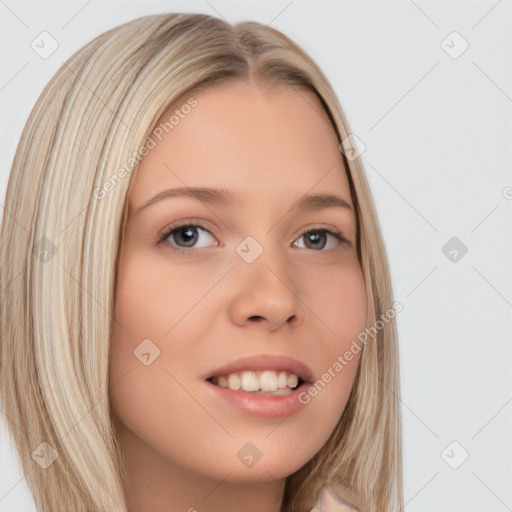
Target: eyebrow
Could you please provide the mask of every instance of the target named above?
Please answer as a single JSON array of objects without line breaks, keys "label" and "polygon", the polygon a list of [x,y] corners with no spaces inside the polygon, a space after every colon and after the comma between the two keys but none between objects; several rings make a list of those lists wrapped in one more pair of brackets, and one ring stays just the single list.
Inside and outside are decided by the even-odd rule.
[{"label": "eyebrow", "polygon": [[[211,205],[226,206],[241,206],[242,202],[236,199],[230,191],[226,189],[214,188],[193,188],[188,187],[180,188],[168,189],[158,193],[143,205],[138,208],[135,213],[138,213],[153,204],[167,198],[179,197],[192,198]],[[332,207],[342,208],[347,210],[353,212],[353,206],[347,201],[341,197],[330,194],[313,194],[302,196],[292,208],[299,210],[316,211]]]}]

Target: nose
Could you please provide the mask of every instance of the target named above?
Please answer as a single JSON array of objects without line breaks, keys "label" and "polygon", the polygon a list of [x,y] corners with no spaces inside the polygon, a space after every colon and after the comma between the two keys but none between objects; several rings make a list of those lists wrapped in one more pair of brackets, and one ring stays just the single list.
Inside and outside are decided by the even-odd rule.
[{"label": "nose", "polygon": [[243,327],[252,324],[260,324],[269,331],[273,332],[287,324],[291,327],[297,327],[304,322],[304,305],[298,294],[297,281],[290,276],[291,270],[284,257],[275,251],[271,254],[271,250],[265,249],[261,256],[251,263],[241,262],[234,272],[235,285],[230,304],[229,313],[232,321],[235,325]]}]

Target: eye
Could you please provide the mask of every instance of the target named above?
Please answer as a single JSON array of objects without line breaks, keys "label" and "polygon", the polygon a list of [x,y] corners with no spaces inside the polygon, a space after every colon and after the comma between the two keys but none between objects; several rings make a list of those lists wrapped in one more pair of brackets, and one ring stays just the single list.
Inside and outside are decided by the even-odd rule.
[{"label": "eye", "polygon": [[207,247],[212,244],[208,244],[208,238],[214,239],[213,235],[203,226],[197,223],[187,223],[189,224],[174,225],[164,230],[164,232],[158,236],[158,239],[155,245],[160,245],[165,242],[169,244],[171,248],[185,253],[192,253],[191,249],[197,249]]},{"label": "eye", "polygon": [[[295,247],[310,249],[323,250],[323,249],[330,250],[342,243],[351,244],[348,240],[344,238],[341,232],[324,228],[307,231],[301,235],[298,240],[304,239],[306,242],[302,247],[298,245],[298,242],[294,242]],[[327,238],[330,237],[330,240]]]},{"label": "eye", "polygon": [[[159,246],[165,243],[173,250],[190,255],[197,249],[219,244],[211,244],[208,239],[215,239],[208,229],[200,223],[184,223],[176,225],[175,224],[165,229],[159,234],[155,245]],[[302,249],[312,249],[317,251],[330,250],[334,248],[341,243],[350,245],[350,242],[338,231],[325,228],[320,228],[307,231],[300,236],[297,240],[293,242],[293,246]],[[300,240],[305,240],[305,243],[300,244]]]}]

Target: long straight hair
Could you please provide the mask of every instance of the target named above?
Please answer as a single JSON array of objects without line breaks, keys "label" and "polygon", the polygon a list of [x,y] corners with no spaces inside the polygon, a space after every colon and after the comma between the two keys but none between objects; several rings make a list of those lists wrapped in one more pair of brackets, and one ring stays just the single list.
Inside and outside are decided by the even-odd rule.
[{"label": "long straight hair", "polygon": [[[109,357],[118,257],[127,215],[127,196],[143,147],[169,105],[187,99],[195,91],[244,79],[312,91],[320,99],[340,143],[351,133],[334,91],[317,65],[300,47],[276,29],[251,21],[232,25],[208,15],[179,13],[145,16],[105,32],[74,54],[48,83],[32,111],[20,139],[9,178],[0,235],[0,374],[2,406],[32,495],[39,512],[126,512],[121,456],[111,418],[108,390],[120,383],[109,381]],[[305,512],[314,507],[319,488],[327,481],[362,512],[391,512],[402,508],[401,425],[399,403],[398,347],[394,317],[389,319],[362,347],[358,368],[347,406],[329,440],[309,462],[287,478],[281,512]],[[348,160],[342,152],[358,224],[358,255],[365,283],[368,307],[367,326],[374,326],[393,306],[388,264],[376,212],[360,158]]]}]

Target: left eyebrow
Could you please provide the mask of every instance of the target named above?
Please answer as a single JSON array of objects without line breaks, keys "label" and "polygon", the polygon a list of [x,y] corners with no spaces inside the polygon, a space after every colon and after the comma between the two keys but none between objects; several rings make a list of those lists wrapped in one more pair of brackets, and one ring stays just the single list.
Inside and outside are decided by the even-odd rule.
[{"label": "left eyebrow", "polygon": [[317,194],[315,195],[307,195],[302,197],[294,206],[295,209],[300,210],[305,210],[314,211],[321,210],[326,208],[335,207],[346,209],[353,212],[353,206],[349,202],[342,198],[331,194]]},{"label": "left eyebrow", "polygon": [[[194,188],[189,187],[185,188],[168,189],[160,192],[143,205],[136,209],[136,213],[161,200],[176,197],[185,197],[195,199],[199,201],[215,205],[224,206],[229,206],[235,204],[241,207],[242,201],[235,201],[235,198],[229,190],[225,189],[205,188],[206,187]],[[342,208],[347,210],[353,212],[353,206],[347,201],[341,197],[330,194],[315,194],[313,195],[306,195],[302,197],[296,202],[292,208],[296,210],[303,210],[316,211],[328,208],[335,207]]]}]

